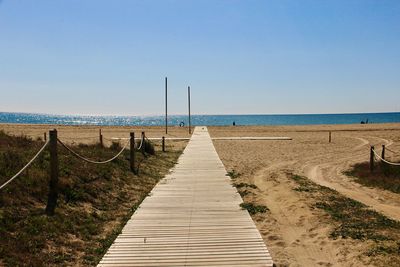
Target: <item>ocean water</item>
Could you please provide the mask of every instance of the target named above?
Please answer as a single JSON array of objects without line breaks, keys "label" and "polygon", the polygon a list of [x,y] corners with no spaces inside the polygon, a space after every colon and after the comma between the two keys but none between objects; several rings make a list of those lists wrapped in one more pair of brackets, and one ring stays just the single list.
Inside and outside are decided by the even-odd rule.
[{"label": "ocean water", "polygon": [[[400,112],[394,112],[390,113],[379,113],[325,114],[284,115],[192,115],[191,119],[192,125],[221,126],[226,125],[230,125],[234,122],[238,125],[310,125],[333,124],[357,124],[368,119],[368,123],[387,123],[400,122]],[[49,124],[72,125],[98,125],[121,126],[157,126],[165,125],[165,116],[91,116],[69,115],[36,114],[30,113],[18,113],[0,112],[0,123]],[[188,116],[182,115],[172,115],[168,117],[168,125],[178,125],[183,121],[187,126],[188,120]]]}]

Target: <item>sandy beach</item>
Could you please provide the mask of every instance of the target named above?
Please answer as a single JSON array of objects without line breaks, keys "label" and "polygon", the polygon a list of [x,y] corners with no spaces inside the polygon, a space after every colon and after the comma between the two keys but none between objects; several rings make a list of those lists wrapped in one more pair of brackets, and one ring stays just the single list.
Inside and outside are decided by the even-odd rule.
[{"label": "sandy beach", "polygon": [[[245,196],[246,200],[267,206],[271,212],[257,216],[255,221],[270,251],[277,266],[357,266],[370,264],[367,257],[362,255],[369,247],[369,242],[359,242],[349,239],[333,239],[328,236],[333,226],[323,211],[313,208],[311,201],[295,190],[295,183],[288,177],[289,173],[302,175],[319,184],[336,190],[341,194],[361,202],[392,219],[400,220],[400,195],[388,191],[365,187],[355,182],[349,177],[343,174],[352,164],[369,160],[369,146],[374,145],[378,151],[383,144],[395,151],[400,151],[400,124],[371,124],[369,125],[346,125],[258,127],[208,127],[212,137],[233,136],[285,136],[292,137],[293,141],[213,141],[217,151],[227,170],[234,170],[241,174],[240,181],[256,185],[258,189]],[[328,141],[328,131],[332,131],[332,143]],[[395,160],[400,160],[400,158],[391,157]]]},{"label": "sandy beach", "polygon": [[[400,195],[385,190],[364,187],[342,173],[356,163],[369,160],[369,146],[374,145],[379,152],[382,144],[394,151],[400,151],[400,124],[370,124],[365,125],[280,126],[248,126],[226,127],[208,127],[211,137],[292,137],[291,141],[283,140],[276,141],[266,140],[214,140],[215,147],[228,172],[234,170],[241,174],[238,181],[258,186],[249,194],[244,196],[244,200],[267,206],[270,212],[263,214],[258,214],[253,218],[277,266],[376,266],[364,255],[371,243],[357,241],[350,239],[332,239],[329,234],[334,224],[323,211],[313,208],[312,200],[294,189],[296,185],[289,177],[290,173],[304,176],[316,183],[333,189],[343,195],[363,203],[390,218],[400,221]],[[14,124],[0,124],[0,130],[16,135],[26,135],[34,138],[43,137],[43,133],[54,128],[58,129],[60,139],[73,143],[85,143],[98,142],[99,126],[18,125]],[[138,135],[145,130],[147,137],[190,137],[186,128],[170,127],[166,136],[164,127],[101,127],[107,145],[112,137],[128,137],[130,131],[134,131]],[[182,147],[186,145],[185,141],[170,141],[168,145]],[[400,156],[388,155],[389,159],[400,160]],[[332,143],[328,141],[329,131],[332,131]]]}]

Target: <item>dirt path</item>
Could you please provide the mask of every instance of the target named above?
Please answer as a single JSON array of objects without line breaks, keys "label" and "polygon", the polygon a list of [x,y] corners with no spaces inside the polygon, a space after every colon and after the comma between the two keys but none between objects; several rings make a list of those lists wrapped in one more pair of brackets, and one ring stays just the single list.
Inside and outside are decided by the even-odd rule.
[{"label": "dirt path", "polygon": [[[320,229],[318,216],[311,211],[295,193],[294,195],[292,189],[287,187],[287,184],[275,181],[286,179],[285,174],[280,172],[274,173],[276,175],[274,180],[265,180],[263,174],[264,170],[260,174],[255,176],[254,183],[262,192],[257,197],[257,202],[266,203],[276,223],[274,231],[267,235],[268,242],[276,247],[276,251],[281,250],[283,255],[278,256],[281,258],[294,259],[284,263],[295,262],[294,266],[334,266],[329,263],[336,262],[339,254],[338,246],[327,237],[327,233],[330,229]],[[272,226],[267,224],[262,227],[271,229]],[[275,233],[282,233],[280,239]]]},{"label": "dirt path", "polygon": [[[331,228],[326,222],[326,217],[321,216],[321,211],[310,208],[310,201],[300,194],[293,190],[295,185],[288,179],[288,167],[297,163],[296,160],[274,164],[257,172],[249,181],[258,187],[256,194],[245,197],[247,201],[252,201],[256,203],[265,204],[269,209],[269,216],[274,219],[261,219],[257,220],[258,227],[270,249],[277,266],[356,266],[359,262],[357,259],[361,249],[357,243],[351,240],[334,240],[328,237]],[[264,175],[268,172],[268,176]],[[364,263],[365,266],[369,265]]]}]

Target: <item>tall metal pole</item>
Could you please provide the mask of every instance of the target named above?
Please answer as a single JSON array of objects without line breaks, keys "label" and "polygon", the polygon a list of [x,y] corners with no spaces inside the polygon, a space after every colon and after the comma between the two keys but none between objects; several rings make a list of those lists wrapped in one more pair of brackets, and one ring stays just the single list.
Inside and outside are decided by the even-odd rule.
[{"label": "tall metal pole", "polygon": [[188,86],[188,113],[189,119],[188,117],[189,121],[189,134],[191,134],[191,107],[190,103],[191,99],[190,94],[190,86]]},{"label": "tall metal pole", "polygon": [[167,108],[167,77],[165,77],[165,133],[168,134],[168,124],[167,113],[168,115],[167,111],[168,113]]}]

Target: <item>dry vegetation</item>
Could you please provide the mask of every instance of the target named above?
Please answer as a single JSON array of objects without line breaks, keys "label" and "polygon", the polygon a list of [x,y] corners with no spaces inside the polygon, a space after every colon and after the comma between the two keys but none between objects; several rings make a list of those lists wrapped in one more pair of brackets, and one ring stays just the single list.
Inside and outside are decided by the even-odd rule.
[{"label": "dry vegetation", "polygon": [[[144,158],[140,153],[136,153],[138,161],[142,161],[138,175],[134,175],[129,168],[129,151],[125,151],[118,159],[108,164],[96,165],[85,163],[72,156],[66,150],[59,146],[59,159],[60,183],[58,205],[55,216],[48,217],[43,213],[47,199],[48,187],[49,152],[45,150],[28,170],[0,192],[0,265],[13,266],[70,266],[74,265],[87,266],[95,266],[137,207],[155,185],[168,171],[175,163],[182,150],[182,143],[177,150],[169,146],[166,153],[159,152],[161,148],[157,146],[155,155]],[[22,167],[43,144],[43,140],[33,140],[23,136],[17,137],[8,135],[0,131],[0,184]],[[86,156],[97,160],[109,158],[117,152],[118,146],[111,148],[103,148],[95,144],[74,146],[75,150]]]},{"label": "dry vegetation", "polygon": [[395,193],[400,193],[400,166],[393,166],[383,162],[376,165],[373,172],[370,171],[370,167],[369,162],[364,162],[355,164],[352,168],[344,172],[347,175],[355,178],[355,181],[365,186],[371,187],[375,187],[391,191]]}]

